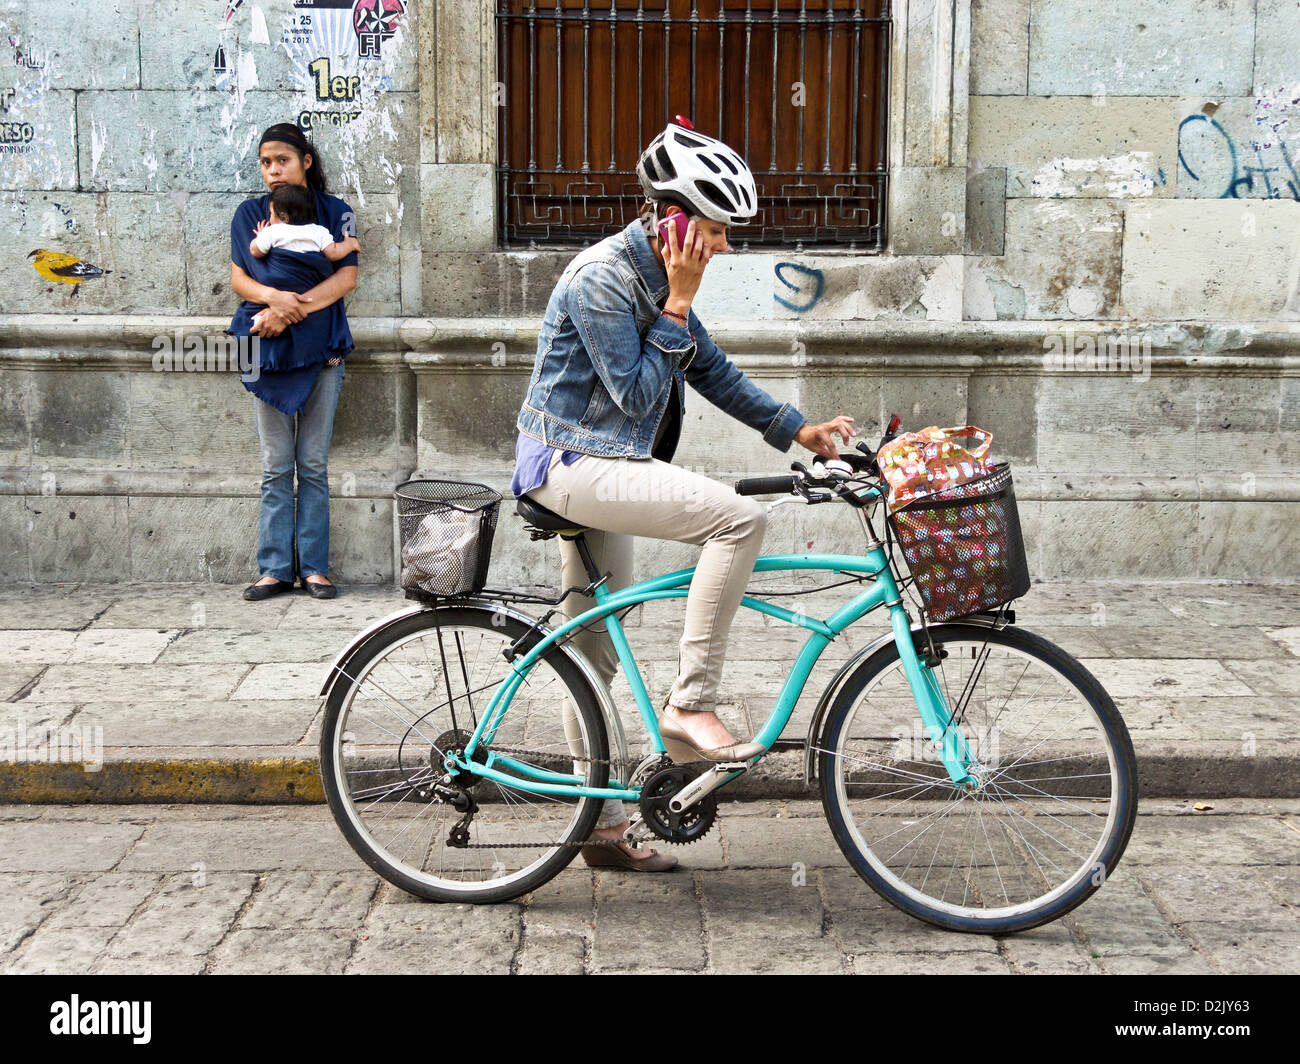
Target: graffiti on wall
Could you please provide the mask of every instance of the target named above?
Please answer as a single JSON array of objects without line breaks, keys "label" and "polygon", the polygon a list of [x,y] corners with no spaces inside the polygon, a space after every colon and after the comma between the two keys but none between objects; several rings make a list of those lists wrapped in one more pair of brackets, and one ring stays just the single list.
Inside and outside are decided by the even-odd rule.
[{"label": "graffiti on wall", "polygon": [[1290,113],[1300,114],[1300,97],[1292,99],[1288,94],[1277,93],[1256,99],[1253,126],[1248,137],[1235,137],[1221,117],[1220,109],[1212,105],[1183,119],[1178,130],[1179,189],[1196,189],[1197,194],[1225,198],[1285,198],[1300,200],[1300,176],[1297,172],[1297,152],[1290,148],[1287,136]]},{"label": "graffiti on wall", "polygon": [[777,283],[784,288],[786,294],[774,293],[774,299],[781,306],[796,313],[805,313],[813,308],[821,298],[825,287],[825,280],[822,271],[792,262],[784,261],[776,264],[774,269]]}]

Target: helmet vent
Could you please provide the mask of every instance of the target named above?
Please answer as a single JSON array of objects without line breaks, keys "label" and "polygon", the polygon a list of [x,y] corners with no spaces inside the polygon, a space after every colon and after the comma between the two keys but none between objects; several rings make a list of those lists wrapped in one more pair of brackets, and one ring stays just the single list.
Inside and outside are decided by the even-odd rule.
[{"label": "helmet vent", "polygon": [[661,144],[654,154],[663,172],[663,176],[657,180],[671,180],[677,177],[677,173],[666,147]]},{"label": "helmet vent", "polygon": [[[719,153],[717,157],[730,171],[734,175],[738,175],[739,171],[735,164],[724,154]],[[716,166],[711,167],[717,172],[720,172]]]},{"label": "helmet vent", "polygon": [[704,180],[698,180],[696,184],[697,189],[712,203],[724,212],[734,213],[735,207],[734,203],[727,199],[719,188],[711,182]]},{"label": "helmet vent", "polygon": [[678,143],[689,147],[700,148],[708,146],[708,142],[690,134],[686,133],[679,129],[673,131],[674,138]]},{"label": "helmet vent", "polygon": [[707,155],[701,154],[699,157],[700,161],[715,173],[721,173],[720,169]]}]

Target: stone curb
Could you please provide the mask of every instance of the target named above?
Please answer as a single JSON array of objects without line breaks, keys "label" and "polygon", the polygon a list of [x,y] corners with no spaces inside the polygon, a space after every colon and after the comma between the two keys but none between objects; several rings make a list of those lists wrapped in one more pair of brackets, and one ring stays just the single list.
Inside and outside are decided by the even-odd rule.
[{"label": "stone curb", "polygon": [[[106,759],[99,771],[85,771],[80,764],[0,763],[0,803],[43,804],[87,803],[290,804],[324,802],[317,758],[286,753],[282,747],[261,756],[247,752],[237,756],[187,756],[183,753]],[[1288,745],[1245,758],[1236,743],[1145,744],[1137,748],[1142,798],[1180,798],[1208,794],[1223,798],[1300,798],[1300,744]],[[815,799],[818,790],[804,785],[802,752],[788,751],[769,755],[758,770],[726,787],[723,800]]]}]

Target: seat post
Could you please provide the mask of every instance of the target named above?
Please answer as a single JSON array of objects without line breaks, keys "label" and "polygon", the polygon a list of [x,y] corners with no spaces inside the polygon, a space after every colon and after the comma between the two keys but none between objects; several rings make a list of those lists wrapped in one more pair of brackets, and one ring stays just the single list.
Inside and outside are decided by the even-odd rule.
[{"label": "seat post", "polygon": [[588,578],[591,583],[597,583],[602,579],[603,575],[597,567],[588,542],[584,534],[581,533],[573,537],[565,537],[571,539],[577,549],[585,567]]}]

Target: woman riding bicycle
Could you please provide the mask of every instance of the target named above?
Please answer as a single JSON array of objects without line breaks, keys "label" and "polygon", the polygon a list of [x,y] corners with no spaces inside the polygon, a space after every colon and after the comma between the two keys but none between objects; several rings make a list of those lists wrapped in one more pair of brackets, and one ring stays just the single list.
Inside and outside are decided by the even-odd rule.
[{"label": "woman riding bicycle", "polygon": [[[832,432],[845,440],[854,435],[853,417],[841,416],[814,426],[790,403],[779,403],[750,381],[714,343],[690,307],[712,255],[727,251],[729,226],[747,222],[758,210],[753,177],[743,160],[724,143],[671,123],[643,152],[636,168],[647,199],[640,219],[578,255],[566,268],[550,297],[539,339],[535,365],[521,412],[512,490],[591,530],[587,536],[596,564],[608,577],[611,592],[631,583],[633,535],[697,544],[703,548],[688,596],[677,676],[660,719],[660,730],[674,761],[745,761],[763,751],[761,745],[737,742],[714,712],[728,631],[760,551],[767,515],[760,504],[703,475],[670,464],[684,417],[684,385],[688,384],[720,409],[762,434],[765,441],[784,453],[793,441],[828,458],[836,455]],[[584,848],[586,862],[655,872],[672,868],[677,859],[620,844]],[[608,685],[618,664],[613,646],[601,624],[574,639]],[[621,802],[607,801],[594,837],[619,841],[628,823]],[[585,568],[574,544],[562,538],[563,587],[586,586]],[[577,617],[594,603],[573,593],[564,600],[566,618]]]}]

